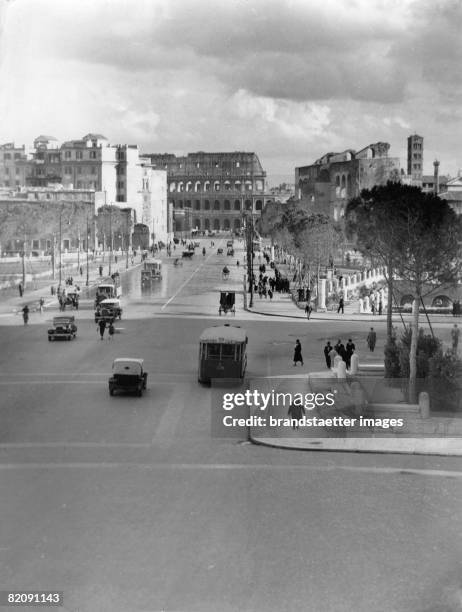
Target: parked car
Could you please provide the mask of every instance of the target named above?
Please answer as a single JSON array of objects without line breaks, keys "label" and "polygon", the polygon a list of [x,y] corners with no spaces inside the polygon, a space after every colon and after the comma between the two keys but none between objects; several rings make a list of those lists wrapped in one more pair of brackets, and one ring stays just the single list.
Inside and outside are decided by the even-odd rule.
[{"label": "parked car", "polygon": [[75,316],[57,316],[53,318],[52,328],[51,326],[48,330],[48,340],[50,341],[58,339],[71,340],[75,338],[77,333],[77,326],[75,323]]},{"label": "parked car", "polygon": [[114,360],[112,368],[112,375],[109,380],[109,393],[112,397],[116,391],[131,393],[135,393],[139,396],[142,396],[142,392],[147,388],[147,378],[148,374],[144,371],[144,361],[140,358],[118,358]]}]

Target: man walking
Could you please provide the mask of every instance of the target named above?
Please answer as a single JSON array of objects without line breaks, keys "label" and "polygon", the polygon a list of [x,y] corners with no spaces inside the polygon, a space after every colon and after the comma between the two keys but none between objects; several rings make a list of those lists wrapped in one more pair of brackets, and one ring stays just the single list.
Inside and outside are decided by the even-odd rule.
[{"label": "man walking", "polygon": [[370,332],[369,332],[366,340],[369,348],[371,352],[374,352],[375,347],[376,343],[376,333],[373,327],[371,327]]},{"label": "man walking", "polygon": [[355,344],[353,343],[351,337],[348,341],[346,345],[346,364],[348,369],[350,368],[351,364],[351,357],[354,352],[355,348]]},{"label": "man walking", "polygon": [[337,313],[341,313],[339,312],[341,311],[343,315],[344,313],[344,299],[342,296],[339,301],[339,305],[338,308]]},{"label": "man walking", "polygon": [[327,343],[325,347],[324,348],[324,354],[327,368],[330,369],[331,367],[331,363],[330,352],[332,351],[332,347],[329,340]]},{"label": "man walking", "polygon": [[307,316],[307,320],[309,320],[311,315],[312,310],[312,306],[311,305],[308,301],[305,307],[305,312]]},{"label": "man walking", "polygon": [[100,319],[99,324],[98,322],[100,336],[101,340],[103,340],[104,334],[106,327],[106,322],[104,319]]}]

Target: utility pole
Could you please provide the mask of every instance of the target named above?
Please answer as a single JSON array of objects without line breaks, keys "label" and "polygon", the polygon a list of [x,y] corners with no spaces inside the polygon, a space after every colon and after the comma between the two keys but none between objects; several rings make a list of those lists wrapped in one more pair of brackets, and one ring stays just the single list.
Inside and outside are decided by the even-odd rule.
[{"label": "utility pole", "polygon": [[59,221],[59,287],[61,291],[62,277],[62,219],[63,207],[60,212]]},{"label": "utility pole", "polygon": [[87,213],[86,222],[87,239],[86,242],[86,285],[88,288],[89,284],[89,244],[90,240],[89,221],[88,215]]},{"label": "utility pole", "polygon": [[26,234],[24,233],[23,247],[22,252],[22,286],[25,291],[26,286],[26,282],[25,263],[25,258],[26,238]]},{"label": "utility pole", "polygon": [[113,243],[112,222],[112,207],[111,205],[109,210],[110,228],[110,243],[109,264],[109,276],[111,276],[112,268],[112,263],[113,247]]},{"label": "utility pole", "polygon": [[246,228],[247,266],[247,270],[249,285],[250,299],[249,304],[249,308],[253,307],[254,280],[253,275],[253,219],[252,215],[246,217]]}]

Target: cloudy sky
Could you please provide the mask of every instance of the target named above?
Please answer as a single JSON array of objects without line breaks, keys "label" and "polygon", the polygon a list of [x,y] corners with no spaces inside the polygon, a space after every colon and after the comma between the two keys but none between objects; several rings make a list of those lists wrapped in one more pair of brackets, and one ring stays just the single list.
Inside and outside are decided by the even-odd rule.
[{"label": "cloudy sky", "polygon": [[28,145],[42,132],[64,140],[78,138],[89,132],[103,133],[111,143],[138,143],[142,152],[256,151],[272,184],[293,179],[295,166],[309,164],[328,151],[359,149],[372,142],[385,141],[391,144],[390,153],[406,164],[406,138],[416,132],[424,137],[424,171],[432,174],[434,158],[441,160],[441,173],[454,176],[462,166],[462,0],[150,0],[0,0],[0,143],[12,141]]}]

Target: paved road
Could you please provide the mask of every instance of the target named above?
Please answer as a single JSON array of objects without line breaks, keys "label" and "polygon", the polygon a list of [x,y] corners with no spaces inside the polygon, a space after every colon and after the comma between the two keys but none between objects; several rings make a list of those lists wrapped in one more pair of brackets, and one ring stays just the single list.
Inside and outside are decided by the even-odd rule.
[{"label": "paved road", "polygon": [[[209,258],[200,255],[177,270],[166,265],[166,281],[148,294],[137,288],[135,272],[124,303],[126,312],[113,341],[99,341],[89,310],[79,311],[79,336],[74,342],[50,343],[46,342],[47,314],[34,316],[31,326],[5,325],[1,326],[2,350],[0,354],[0,514],[3,528],[0,539],[0,588],[59,589],[65,592],[65,609],[84,611],[178,610],[191,611],[315,611],[452,612],[460,609],[461,506],[461,466],[458,458],[365,455],[283,451],[246,444],[245,438],[213,438],[210,429],[213,391],[197,384],[197,340],[203,328],[215,322],[216,290],[221,282],[221,259],[215,254]],[[260,321],[255,315],[239,316],[234,320],[249,331],[249,375],[292,374],[292,348],[296,337],[302,340],[307,368],[322,364],[320,350],[326,336],[364,335],[362,323],[322,323]],[[149,375],[147,393],[142,397],[109,397],[106,385],[113,357],[123,355],[144,357]],[[231,282],[239,284],[238,272]]]}]

